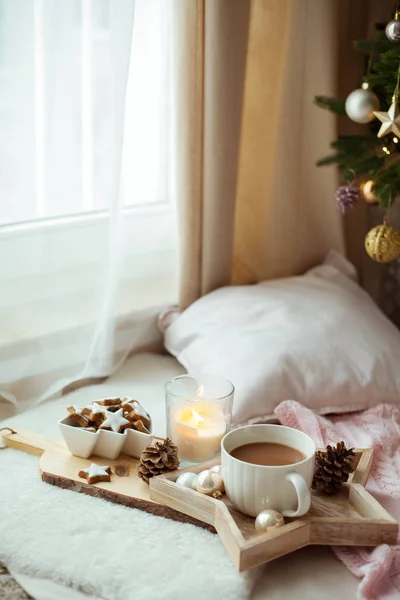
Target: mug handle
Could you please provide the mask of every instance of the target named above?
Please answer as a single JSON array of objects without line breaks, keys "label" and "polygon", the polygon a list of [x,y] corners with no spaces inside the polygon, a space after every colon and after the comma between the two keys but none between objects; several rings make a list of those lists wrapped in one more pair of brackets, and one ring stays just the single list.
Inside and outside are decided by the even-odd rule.
[{"label": "mug handle", "polygon": [[298,500],[298,505],[297,510],[289,509],[281,512],[283,516],[292,517],[298,517],[303,515],[307,513],[310,507],[311,503],[311,496],[309,488],[304,479],[300,474],[296,472],[288,473],[285,478],[292,483],[296,491]]}]

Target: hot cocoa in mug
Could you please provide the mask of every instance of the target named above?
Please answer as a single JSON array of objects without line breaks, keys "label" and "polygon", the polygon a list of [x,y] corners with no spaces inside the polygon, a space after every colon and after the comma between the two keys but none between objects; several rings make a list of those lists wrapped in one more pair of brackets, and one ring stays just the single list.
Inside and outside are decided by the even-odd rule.
[{"label": "hot cocoa in mug", "polygon": [[221,443],[221,463],[226,492],[233,505],[242,512],[255,517],[264,509],[274,509],[286,516],[295,517],[303,515],[309,511],[311,500],[310,491],[314,468],[315,444],[309,436],[295,429],[277,425],[252,425],[234,430],[225,435]]},{"label": "hot cocoa in mug", "polygon": [[231,456],[239,460],[253,464],[267,466],[278,466],[295,464],[307,458],[303,453],[296,449],[289,446],[278,443],[270,442],[252,442],[237,447],[230,452]]}]

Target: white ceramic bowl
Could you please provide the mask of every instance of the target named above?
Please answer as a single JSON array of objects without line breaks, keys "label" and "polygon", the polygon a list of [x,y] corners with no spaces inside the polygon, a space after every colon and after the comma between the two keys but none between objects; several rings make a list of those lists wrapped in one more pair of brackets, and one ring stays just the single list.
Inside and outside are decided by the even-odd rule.
[{"label": "white ceramic bowl", "polygon": [[59,421],[59,426],[67,446],[71,454],[83,458],[87,458],[94,455],[112,460],[117,458],[120,453],[139,458],[141,453],[147,445],[153,441],[153,426],[151,421],[150,425],[150,433],[148,434],[131,429],[126,429],[122,434],[107,430],[99,429],[95,432],[91,432],[82,427],[76,426],[70,416]]}]

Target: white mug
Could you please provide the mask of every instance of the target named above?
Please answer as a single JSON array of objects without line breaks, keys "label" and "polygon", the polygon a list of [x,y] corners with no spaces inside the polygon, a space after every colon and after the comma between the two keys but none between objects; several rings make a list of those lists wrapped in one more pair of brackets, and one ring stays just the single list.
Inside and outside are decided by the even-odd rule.
[{"label": "white mug", "polygon": [[[221,443],[221,461],[223,478],[227,495],[234,506],[240,511],[255,518],[263,509],[273,509],[288,517],[297,517],[306,514],[310,508],[311,500],[310,490],[314,471],[315,444],[309,436],[295,429],[278,425],[261,424],[241,427],[226,434]],[[282,444],[293,448],[301,452],[306,457],[301,462],[280,466],[266,466],[245,462],[233,457],[230,453],[239,446],[258,442],[269,442]]]}]

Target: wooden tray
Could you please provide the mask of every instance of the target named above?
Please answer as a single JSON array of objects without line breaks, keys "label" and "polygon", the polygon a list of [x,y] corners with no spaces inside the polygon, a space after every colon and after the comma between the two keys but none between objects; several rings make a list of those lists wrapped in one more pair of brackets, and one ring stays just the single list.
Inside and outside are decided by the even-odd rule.
[{"label": "wooden tray", "polygon": [[353,466],[355,470],[348,482],[337,496],[320,495],[313,492],[311,508],[307,515],[297,519],[286,519],[285,525],[269,532],[259,533],[255,531],[255,519],[236,511],[225,495],[222,500],[217,500],[176,484],[177,477],[184,471],[198,472],[220,462],[216,460],[189,468],[183,469],[151,479],[150,484],[150,498],[215,527],[221,538],[238,571],[249,569],[311,544],[322,545],[376,546],[382,543],[396,544],[399,523],[364,489],[372,466],[372,449],[356,449]]},{"label": "wooden tray", "polygon": [[[43,481],[56,486],[104,499],[133,508],[137,508],[153,514],[178,521],[191,523],[215,533],[215,528],[203,521],[198,520],[149,498],[149,486],[137,477],[137,469],[138,459],[122,455],[115,460],[110,460],[93,456],[88,459],[83,459],[71,455],[63,440],[51,438],[35,433],[18,429],[15,433],[4,431],[0,433],[6,446],[39,456],[39,467]],[[77,475],[80,470],[89,467],[92,462],[102,465],[110,465],[114,474],[110,481],[91,485]]]}]

